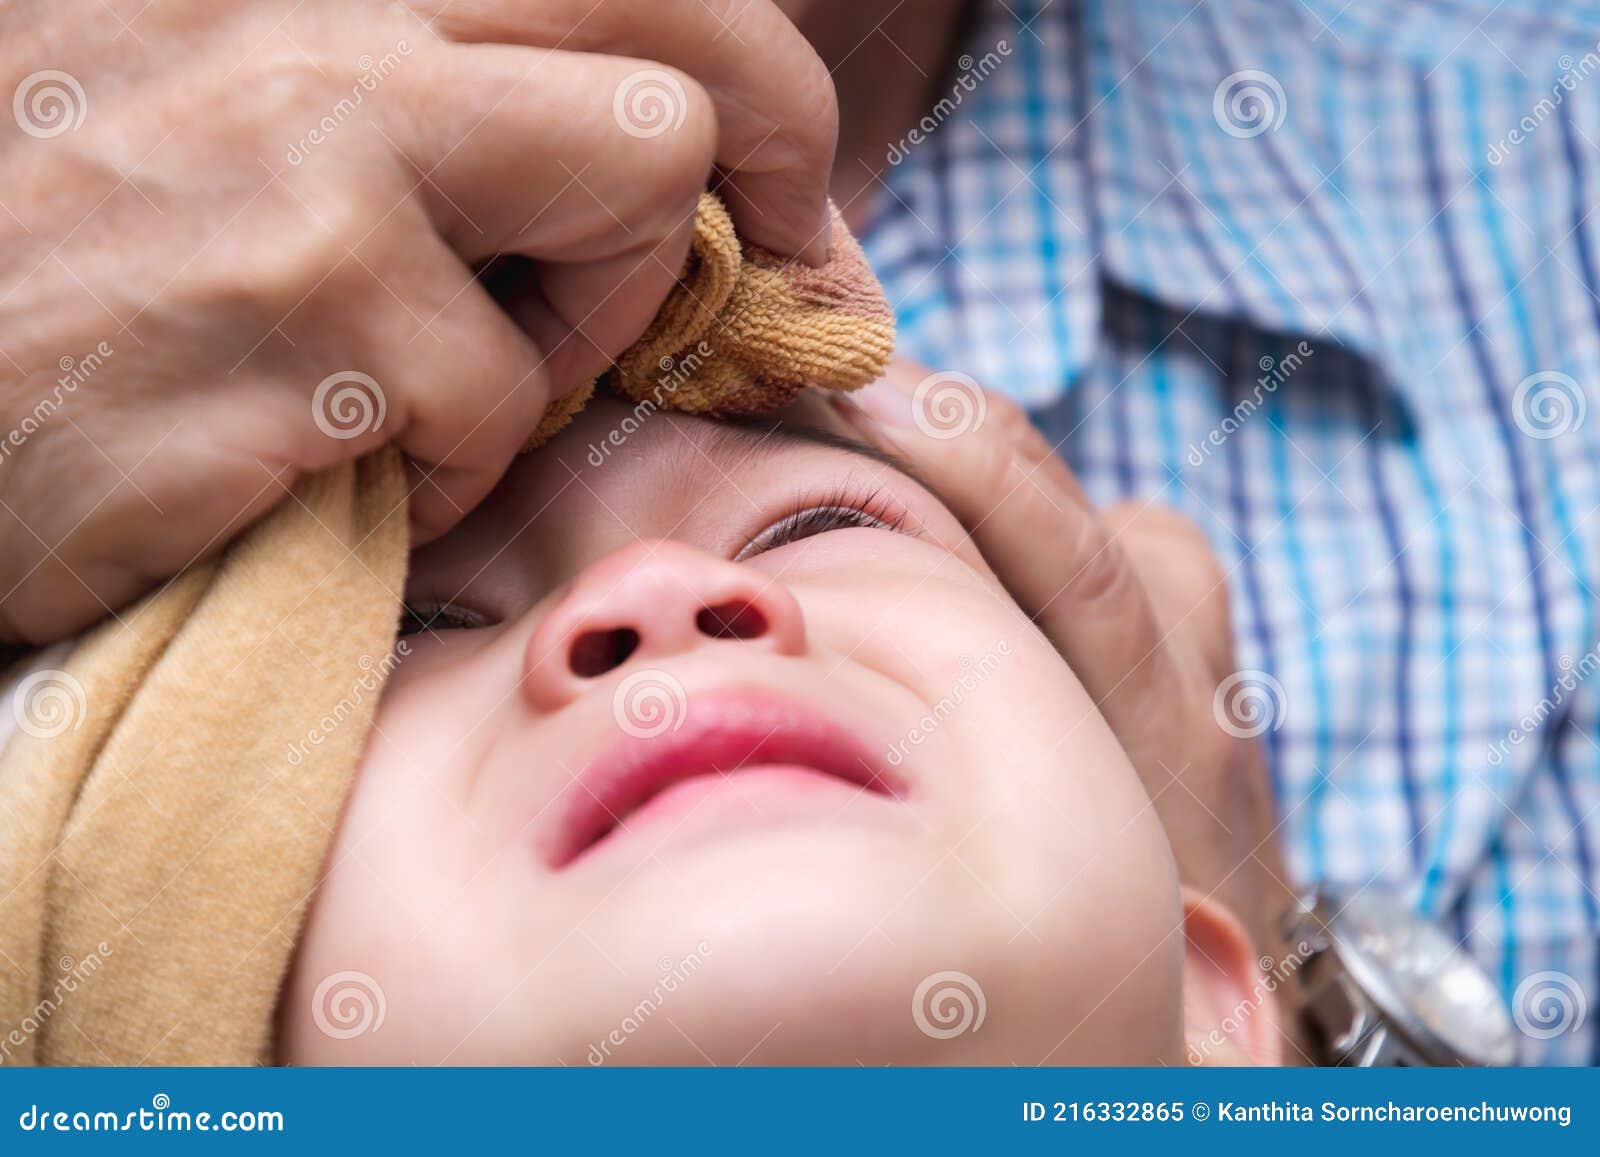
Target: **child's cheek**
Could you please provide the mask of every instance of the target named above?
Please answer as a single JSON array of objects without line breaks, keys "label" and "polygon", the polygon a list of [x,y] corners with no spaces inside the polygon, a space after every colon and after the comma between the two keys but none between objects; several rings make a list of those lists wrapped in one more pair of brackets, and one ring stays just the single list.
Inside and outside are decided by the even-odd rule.
[{"label": "child's cheek", "polygon": [[1027,666],[1041,667],[1042,678],[1061,680],[1066,665],[1003,589],[959,560],[916,544],[873,555],[869,550],[841,543],[811,556],[786,568],[782,576],[800,601],[812,644],[844,661],[877,670],[913,692],[924,704],[936,704],[950,696],[972,695],[980,685]]}]

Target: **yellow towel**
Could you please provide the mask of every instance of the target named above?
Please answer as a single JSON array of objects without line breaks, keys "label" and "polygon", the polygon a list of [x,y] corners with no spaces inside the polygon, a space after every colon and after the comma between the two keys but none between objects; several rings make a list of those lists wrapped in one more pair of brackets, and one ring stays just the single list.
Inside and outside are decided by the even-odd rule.
[{"label": "yellow towel", "polygon": [[[651,325],[599,383],[626,397],[661,408],[722,417],[778,410],[808,386],[849,392],[874,380],[886,365],[894,344],[894,320],[882,290],[857,242],[831,204],[834,243],[824,266],[813,270],[752,246],[742,246],[728,212],[715,194],[702,195],[685,270]],[[528,445],[541,445],[567,424],[593,394],[593,385],[553,403]]]},{"label": "yellow towel", "polygon": [[[273,1009],[392,657],[407,555],[405,474],[397,452],[389,449],[304,480],[284,503],[212,561],[196,567],[80,640],[60,670],[32,670],[8,703],[21,725],[0,754],[0,1064],[257,1064],[271,1061]],[[607,377],[611,388],[661,407],[719,414],[759,411],[781,404],[807,383],[848,390],[874,378],[893,343],[891,315],[856,243],[836,220],[834,254],[821,270],[804,269],[739,245],[720,203],[707,196],[682,282],[647,332]],[[546,439],[582,406],[588,391],[553,408],[534,441]]]}]

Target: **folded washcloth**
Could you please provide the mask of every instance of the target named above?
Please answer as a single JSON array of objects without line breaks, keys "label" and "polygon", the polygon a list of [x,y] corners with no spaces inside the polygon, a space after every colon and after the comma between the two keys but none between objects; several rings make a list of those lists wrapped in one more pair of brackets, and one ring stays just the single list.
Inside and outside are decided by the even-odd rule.
[{"label": "folded washcloth", "polygon": [[[598,383],[634,400],[667,409],[723,417],[772,411],[785,405],[807,386],[850,392],[874,380],[886,366],[894,343],[894,319],[882,290],[859,245],[831,204],[834,241],[824,266],[813,269],[741,243],[726,208],[713,193],[702,195],[685,270],[648,329]],[[529,444],[540,445],[564,427],[589,399],[595,387],[591,385],[553,403]]]},{"label": "folded washcloth", "polygon": [[[400,455],[389,449],[303,480],[287,500],[212,561],[196,566],[79,641],[59,669],[35,664],[8,696],[19,726],[0,752],[0,1064],[253,1064],[271,1061],[274,1007],[391,659],[407,557],[406,481]],[[807,384],[850,390],[874,378],[891,353],[892,316],[859,248],[835,215],[833,253],[821,269],[802,268],[740,244],[720,202],[703,199],[686,274],[649,329],[605,378],[609,388],[659,407],[719,415],[756,412],[784,404]],[[592,387],[554,404],[534,443],[557,432],[589,397]]]}]

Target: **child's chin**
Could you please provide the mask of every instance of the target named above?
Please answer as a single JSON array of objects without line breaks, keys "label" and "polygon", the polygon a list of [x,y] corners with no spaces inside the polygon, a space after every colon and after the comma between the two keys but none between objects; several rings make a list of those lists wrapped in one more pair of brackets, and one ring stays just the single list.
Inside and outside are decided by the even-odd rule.
[{"label": "child's chin", "polygon": [[899,906],[913,902],[921,882],[940,865],[941,855],[931,840],[909,825],[797,825],[747,830],[661,850],[620,881],[600,878],[608,891],[592,922],[620,928],[631,941],[642,931],[649,942],[737,938],[756,925],[766,929],[769,936],[802,929],[821,942],[839,941],[848,948]]},{"label": "child's chin", "polygon": [[[630,979],[611,992],[618,1023],[644,998],[672,1019],[645,1028],[594,1063],[619,1064],[784,1064],[921,1063],[938,1040],[918,1029],[912,997],[927,978],[947,972],[989,975],[999,984],[997,967],[1016,922],[1000,919],[995,904],[959,866],[882,839],[836,838],[831,842],[790,839],[757,849],[730,844],[662,869],[653,881],[631,881],[626,898],[585,923],[585,933]],[[959,1045],[942,1048],[945,1060],[965,1051]]]},{"label": "child's chin", "polygon": [[612,1019],[625,1028],[623,1041],[613,1043],[598,1029],[593,1035],[594,1051],[564,1058],[568,1063],[598,1065],[789,1065],[914,1064],[928,1061],[932,1043],[913,1020],[912,995],[920,981],[937,969],[907,969],[884,942],[856,945],[829,942],[821,953],[818,941],[784,937],[764,946],[748,945],[711,949],[704,966],[659,999],[659,1015],[631,1022],[626,1015]]}]

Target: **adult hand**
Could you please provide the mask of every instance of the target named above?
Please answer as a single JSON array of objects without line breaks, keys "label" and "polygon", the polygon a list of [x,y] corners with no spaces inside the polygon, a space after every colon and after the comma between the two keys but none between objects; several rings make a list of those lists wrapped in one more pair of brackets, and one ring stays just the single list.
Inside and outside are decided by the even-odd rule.
[{"label": "adult hand", "polygon": [[1233,907],[1263,951],[1279,944],[1273,922],[1293,895],[1278,839],[1276,809],[1258,744],[1240,734],[1249,729],[1218,706],[1218,690],[1236,670],[1225,576],[1202,532],[1182,516],[1163,508],[1130,503],[1096,511],[1057,452],[1016,405],[963,379],[900,361],[879,381],[839,407],[867,437],[902,458],[948,502],[1002,582],[1072,666],[1129,754],[1167,830],[1184,883]]},{"label": "adult hand", "polygon": [[808,45],[768,0],[752,0],[734,16],[693,0],[276,0],[107,0],[89,5],[17,0],[0,8],[0,94],[14,94],[12,118],[0,113],[0,640],[48,641],[105,615],[220,545],[281,499],[297,477],[395,442],[413,462],[412,522],[419,538],[443,532],[490,489],[553,398],[583,384],[643,331],[681,268],[697,199],[712,172],[745,234],[773,249],[817,261],[827,250],[825,194],[837,126],[830,79]]}]

